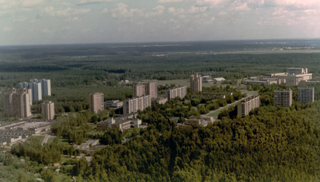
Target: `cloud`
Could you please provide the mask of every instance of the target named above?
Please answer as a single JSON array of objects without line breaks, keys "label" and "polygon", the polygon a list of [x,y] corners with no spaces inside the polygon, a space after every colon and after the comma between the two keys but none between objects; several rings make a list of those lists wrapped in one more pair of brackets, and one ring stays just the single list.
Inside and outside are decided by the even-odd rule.
[{"label": "cloud", "polygon": [[110,11],[106,8],[105,7],[102,11],[102,13],[108,13]]},{"label": "cloud", "polygon": [[42,11],[41,9],[40,17],[43,17],[47,15],[52,16],[58,16],[60,17],[65,16],[69,16],[83,14],[89,13],[92,10],[90,9],[77,9],[69,8],[69,7],[65,9],[60,9],[56,10],[53,6],[47,6],[49,7],[45,7]]},{"label": "cloud", "polygon": [[3,31],[8,32],[12,30],[12,28],[10,27],[5,27],[4,26]]},{"label": "cloud", "polygon": [[53,33],[55,31],[51,30],[50,30],[46,28],[42,30],[42,33]]},{"label": "cloud", "polygon": [[110,2],[113,0],[81,0],[76,4],[79,5],[83,5],[92,4],[96,4],[106,2]]},{"label": "cloud", "polygon": [[196,0],[196,4],[202,6],[206,6],[213,7],[227,4],[230,0]]},{"label": "cloud", "polygon": [[117,8],[110,10],[112,18],[118,19],[127,20],[132,18],[136,16],[144,16],[144,12],[143,11],[138,9],[134,9],[128,8],[128,6],[127,5],[123,3],[119,3],[117,6]]},{"label": "cloud", "polygon": [[250,9],[247,4],[248,3],[244,3],[244,4],[238,6],[233,9],[236,11],[249,11]]},{"label": "cloud", "polygon": [[180,2],[183,0],[160,0],[157,2],[162,3],[171,3]]},{"label": "cloud", "polygon": [[20,17],[14,20],[14,22],[22,22],[26,20],[27,20],[27,18],[23,16],[20,16]]},{"label": "cloud", "polygon": [[20,2],[22,6],[30,7],[41,3],[44,1],[42,0],[21,0]]},{"label": "cloud", "polygon": [[68,22],[78,22],[82,21],[82,19],[76,16],[75,17],[71,17],[65,20]]}]

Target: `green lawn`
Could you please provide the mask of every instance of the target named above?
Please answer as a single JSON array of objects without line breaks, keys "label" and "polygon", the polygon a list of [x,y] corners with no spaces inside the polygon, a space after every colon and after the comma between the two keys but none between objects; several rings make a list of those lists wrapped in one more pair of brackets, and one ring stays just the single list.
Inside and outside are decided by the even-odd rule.
[{"label": "green lawn", "polygon": [[46,136],[31,136],[30,139],[32,139],[33,141],[33,139],[37,141],[37,143],[42,144],[43,140],[45,137]]}]

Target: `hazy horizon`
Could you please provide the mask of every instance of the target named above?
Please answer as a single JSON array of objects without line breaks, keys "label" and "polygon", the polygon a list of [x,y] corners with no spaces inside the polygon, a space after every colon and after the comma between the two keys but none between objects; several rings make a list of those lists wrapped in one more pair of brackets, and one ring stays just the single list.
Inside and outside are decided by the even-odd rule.
[{"label": "hazy horizon", "polygon": [[320,5],[317,0],[307,0],[303,1],[295,0],[272,0],[268,1],[260,0],[255,1],[251,0],[165,0],[149,1],[143,0],[139,1],[119,0],[72,0],[68,2],[61,1],[27,0],[8,1],[0,0],[0,14],[1,24],[0,45],[37,45],[60,44],[84,44],[107,43],[124,43],[202,41],[247,40],[276,39],[311,39],[320,38],[320,27],[317,23],[320,19]]}]

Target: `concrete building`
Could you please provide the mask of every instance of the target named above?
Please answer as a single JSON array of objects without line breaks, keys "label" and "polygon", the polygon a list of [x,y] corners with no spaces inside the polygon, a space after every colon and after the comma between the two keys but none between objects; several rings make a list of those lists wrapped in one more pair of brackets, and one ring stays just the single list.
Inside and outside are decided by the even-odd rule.
[{"label": "concrete building", "polygon": [[274,93],[274,105],[276,106],[287,107],[292,106],[292,90],[290,89],[288,90],[275,90]]},{"label": "concrete building", "polygon": [[226,79],[222,77],[220,77],[212,79],[217,82],[221,82],[226,80]]},{"label": "concrete building", "polygon": [[46,101],[42,103],[41,106],[41,111],[44,118],[44,119],[49,120],[53,120],[55,115],[54,104],[52,101]]},{"label": "concrete building", "polygon": [[309,103],[310,102],[314,102],[314,87],[309,87],[305,88],[299,87],[298,90],[298,101],[303,104]]},{"label": "concrete building", "polygon": [[241,117],[248,115],[249,115],[250,111],[254,109],[259,107],[260,103],[260,97],[258,96],[252,96],[250,97],[245,99],[241,101],[237,104],[237,115]]},{"label": "concrete building", "polygon": [[128,114],[137,112],[138,110],[142,111],[148,107],[152,106],[151,105],[151,97],[150,95],[146,95],[146,96],[135,97],[131,99],[127,99],[126,101],[123,101],[123,114]]},{"label": "concrete building", "polygon": [[102,93],[96,92],[98,93],[94,93],[90,94],[90,110],[93,112],[97,114],[99,111],[103,111],[104,109],[104,94]]},{"label": "concrete building", "polygon": [[154,101],[158,104],[165,104],[168,100],[168,98],[162,98],[164,97],[160,98],[159,98]]},{"label": "concrete building", "polygon": [[105,102],[106,106],[107,106],[111,108],[121,108],[123,106],[123,102],[118,100],[110,100],[112,101],[107,101]]},{"label": "concrete building", "polygon": [[290,86],[294,86],[299,85],[299,83],[303,80],[303,76],[295,75],[291,75],[287,77],[286,80],[286,85]]},{"label": "concrete building", "polygon": [[156,98],[157,98],[158,94],[157,86],[157,82],[148,82],[146,85],[146,95],[150,95],[151,97],[151,99]]},{"label": "concrete building", "polygon": [[202,82],[205,83],[212,83],[213,81],[211,77],[212,76],[210,76],[206,75],[208,76],[203,76],[202,78]]},{"label": "concrete building", "polygon": [[133,87],[134,93],[133,92],[133,97],[139,97],[145,95],[145,85],[139,82],[140,83],[135,83]]},{"label": "concrete building", "polygon": [[171,89],[167,90],[166,93],[166,98],[170,100],[171,99],[173,99],[179,97],[181,99],[183,99],[186,95],[187,93],[186,86],[181,86],[183,87],[178,87]]},{"label": "concrete building", "polygon": [[206,127],[209,123],[213,123],[214,121],[213,117],[203,116],[193,116],[188,119],[185,119],[184,124],[185,125],[198,125]]},{"label": "concrete building", "polygon": [[49,79],[43,79],[41,80],[42,88],[42,95],[49,96],[51,96],[51,80]]},{"label": "concrete building", "polygon": [[22,88],[18,89],[12,88],[14,89],[9,89],[7,93],[5,95],[4,102],[5,100],[4,107],[6,112],[13,115],[20,117],[28,117],[32,116],[31,110],[32,102],[31,91],[30,89]]},{"label": "concrete building", "polygon": [[38,101],[36,100],[42,100],[42,83],[37,81],[35,78],[33,81],[29,83],[29,87],[32,91],[32,100]]},{"label": "concrete building", "polygon": [[286,71],[289,75],[293,74],[297,75],[298,74],[307,74],[308,72],[308,68],[299,68],[289,67],[291,68],[287,68]]},{"label": "concrete building", "polygon": [[113,128],[117,128],[122,132],[128,129],[133,128],[139,128],[139,127],[142,123],[143,122],[139,119],[133,118],[121,117],[119,118],[111,118],[104,121],[98,122],[97,124],[97,128],[101,130],[111,129]]},{"label": "concrete building", "polygon": [[194,74],[190,76],[190,89],[191,93],[200,92],[202,91],[202,78],[197,72],[195,73]]}]

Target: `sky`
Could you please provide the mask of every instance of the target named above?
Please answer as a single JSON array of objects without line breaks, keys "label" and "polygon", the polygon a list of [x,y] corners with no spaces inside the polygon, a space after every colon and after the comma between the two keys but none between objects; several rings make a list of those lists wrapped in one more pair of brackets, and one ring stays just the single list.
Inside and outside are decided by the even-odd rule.
[{"label": "sky", "polygon": [[0,0],[0,45],[20,45],[55,44],[102,43],[141,42],[193,41],[230,40],[263,39],[320,38],[320,0],[70,0],[66,1],[60,0]]}]

